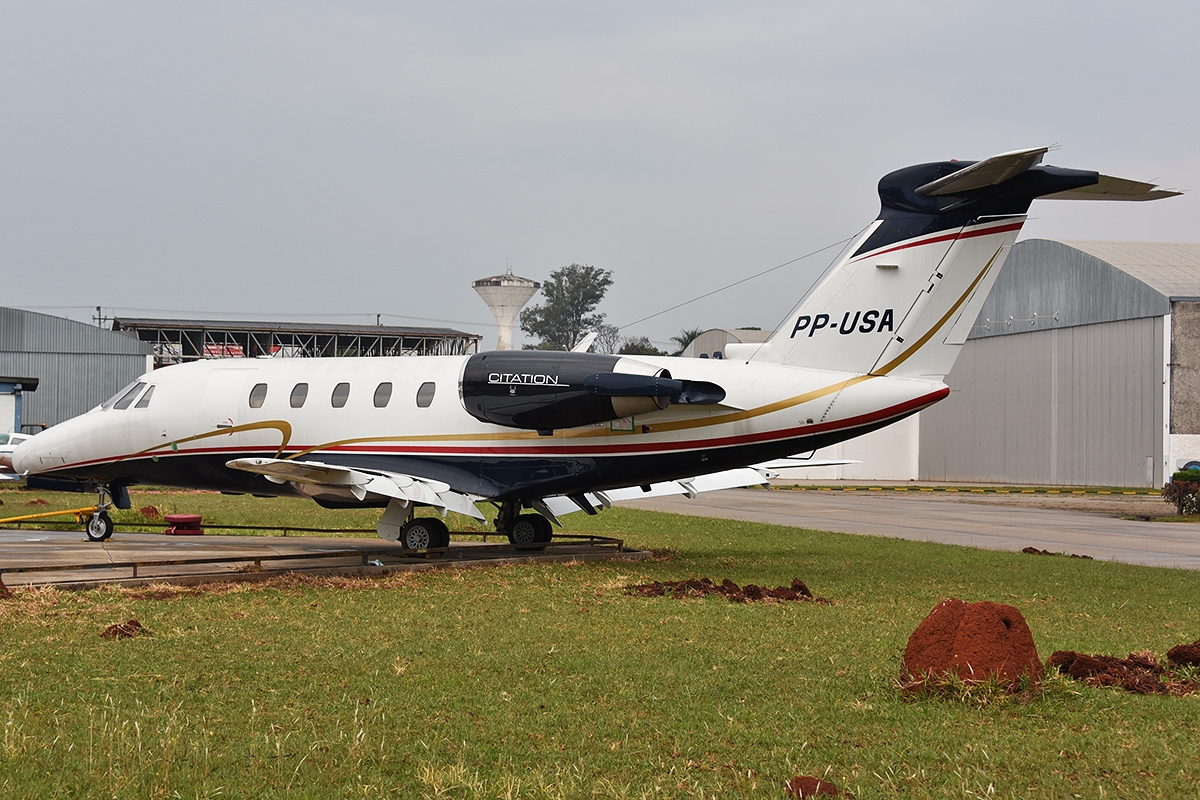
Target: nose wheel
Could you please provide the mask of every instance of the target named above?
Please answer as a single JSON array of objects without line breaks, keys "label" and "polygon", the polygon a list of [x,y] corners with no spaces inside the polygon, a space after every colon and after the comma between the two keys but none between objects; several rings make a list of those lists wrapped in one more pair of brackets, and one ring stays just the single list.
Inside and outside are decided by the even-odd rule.
[{"label": "nose wheel", "polygon": [[[95,512],[88,518],[84,529],[87,540],[94,542],[101,542],[110,538],[114,531],[114,524],[106,509],[112,504],[112,496],[107,487],[102,486],[93,486],[97,494],[97,504]],[[124,508],[128,507],[128,496],[126,492],[123,496],[124,504],[119,506]]]}]

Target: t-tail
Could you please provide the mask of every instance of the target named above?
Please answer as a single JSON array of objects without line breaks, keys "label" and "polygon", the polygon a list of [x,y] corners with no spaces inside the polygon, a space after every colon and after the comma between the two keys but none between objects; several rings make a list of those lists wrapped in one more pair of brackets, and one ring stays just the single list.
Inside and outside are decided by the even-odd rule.
[{"label": "t-tail", "polygon": [[949,372],[1036,198],[1118,200],[1149,200],[1176,195],[1150,184],[1104,176],[1096,172],[1041,165],[1045,147],[1004,153],[979,162],[946,161],[912,166],[887,174],[878,185],[882,209],[876,221],[847,249],[847,254],[816,283],[785,322],[763,346],[738,345],[751,360],[866,374],[903,376],[940,380]]}]

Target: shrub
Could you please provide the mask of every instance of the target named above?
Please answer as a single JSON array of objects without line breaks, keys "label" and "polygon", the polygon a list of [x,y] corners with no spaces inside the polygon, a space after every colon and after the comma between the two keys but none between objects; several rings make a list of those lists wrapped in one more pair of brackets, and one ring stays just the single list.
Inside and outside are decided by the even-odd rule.
[{"label": "shrub", "polygon": [[1184,469],[1173,474],[1170,481],[1162,488],[1162,496],[1165,502],[1174,504],[1179,515],[1196,514],[1200,509],[1200,469]]}]

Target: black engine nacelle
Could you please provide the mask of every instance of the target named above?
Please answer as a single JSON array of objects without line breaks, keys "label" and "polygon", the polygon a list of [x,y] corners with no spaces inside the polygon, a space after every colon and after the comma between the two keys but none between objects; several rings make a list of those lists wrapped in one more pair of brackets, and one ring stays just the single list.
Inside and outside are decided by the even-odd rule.
[{"label": "black engine nacelle", "polygon": [[546,431],[590,425],[665,409],[672,402],[695,403],[717,403],[724,399],[724,391],[713,384],[673,380],[667,371],[630,358],[596,354],[553,351],[497,351],[472,356],[465,365],[461,383],[461,397],[466,410],[479,420],[509,427]]}]

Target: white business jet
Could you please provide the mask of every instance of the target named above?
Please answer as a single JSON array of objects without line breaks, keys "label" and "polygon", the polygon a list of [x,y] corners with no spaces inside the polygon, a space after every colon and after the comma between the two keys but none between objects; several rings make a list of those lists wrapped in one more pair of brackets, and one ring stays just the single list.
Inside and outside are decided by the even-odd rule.
[{"label": "white business jet", "polygon": [[15,449],[10,466],[34,487],[99,492],[100,503],[87,528],[89,538],[102,541],[113,532],[107,506],[129,507],[128,486],[141,483],[268,495],[306,495],[326,507],[384,507],[378,533],[411,549],[446,546],[450,535],[441,517],[415,517],[414,508],[426,506],[481,518],[476,502],[496,504],[495,528],[519,546],[548,542],[556,516],[646,494],[688,493],[764,482],[764,471],[752,467],[863,435],[908,416],[948,396],[945,379],[1036,198],[1151,200],[1176,194],[1148,184],[1040,164],[1047,147],[1005,153],[979,162],[949,161],[917,165],[891,173],[880,181],[881,214],[800,301],[783,325],[763,344],[729,344],[725,360],[612,356],[580,352],[504,351],[454,357],[227,359],[177,365],[150,372],[94,410],[44,431]]}]

